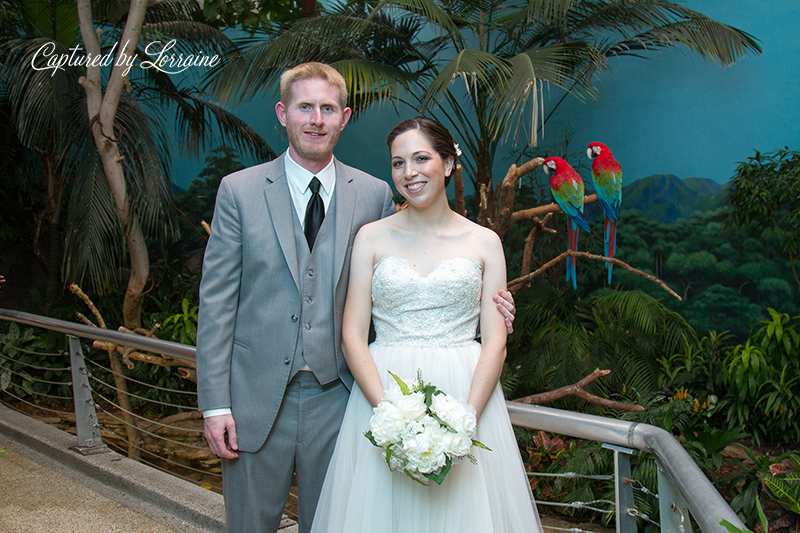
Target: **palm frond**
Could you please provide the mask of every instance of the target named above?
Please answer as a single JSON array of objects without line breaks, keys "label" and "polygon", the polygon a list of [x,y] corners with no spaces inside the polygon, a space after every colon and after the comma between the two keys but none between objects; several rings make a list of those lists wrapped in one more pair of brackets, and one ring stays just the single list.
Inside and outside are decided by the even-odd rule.
[{"label": "palm frond", "polygon": [[677,45],[683,45],[705,60],[711,60],[721,66],[730,66],[749,53],[761,53],[762,49],[755,39],[745,33],[710,19],[704,17],[674,23],[657,27],[620,42],[609,50],[608,54],[623,55],[646,50],[656,50]]},{"label": "palm frond", "polygon": [[142,89],[142,93],[157,93],[158,97],[153,99],[158,105],[174,113],[177,135],[187,153],[197,156],[205,151],[208,144],[217,136],[221,137],[223,143],[236,147],[239,152],[248,153],[258,161],[269,161],[278,155],[257,132],[236,116],[222,107],[205,99],[203,94],[191,87],[183,88],[174,86],[170,89],[150,88]]},{"label": "palm frond", "polygon": [[580,4],[580,1],[570,0],[528,0],[526,5],[511,21],[511,25],[528,24],[532,22],[553,24],[558,26],[567,16],[571,8],[576,4]]},{"label": "palm frond", "polygon": [[87,275],[94,290],[100,290],[104,283],[113,279],[117,270],[122,267],[124,244],[122,228],[112,195],[96,150],[92,146],[81,154],[79,173],[80,179],[74,183],[69,201],[66,242],[63,266],[64,275],[67,282],[83,283]]},{"label": "palm frond", "polygon": [[428,23],[435,25],[443,35],[445,35],[456,44],[463,45],[464,39],[458,27],[448,13],[441,8],[434,0],[380,0],[375,6],[368,19],[369,20],[384,10],[398,10],[405,11],[419,16]]},{"label": "palm frond", "polygon": [[75,82],[81,72],[79,68],[65,66],[60,69],[47,69],[46,59],[41,52],[43,48],[57,54],[70,53],[66,46],[47,38],[34,38],[32,39],[19,39],[4,43],[3,49],[7,54],[6,61],[0,71],[0,83],[6,86],[7,96],[12,112],[12,117],[19,139],[25,146],[62,152],[72,145],[73,136],[69,132],[74,131],[73,124],[64,121],[64,109],[68,108],[75,99],[81,96],[81,89]]},{"label": "palm frond", "polygon": [[490,53],[472,48],[465,48],[458,53],[439,73],[430,83],[420,102],[420,112],[425,113],[432,101],[436,102],[449,88],[450,84],[458,78],[463,78],[468,93],[477,91],[479,83],[482,90],[486,90],[494,94],[500,93],[513,73],[511,64],[506,60]]},{"label": "palm frond", "polygon": [[512,73],[506,91],[500,100],[502,104],[496,107],[496,111],[491,118],[493,136],[496,138],[505,132],[506,138],[510,135],[517,136],[526,114],[530,117],[529,145],[536,146],[541,112],[543,115],[543,104],[541,96],[543,82],[550,83],[569,91],[574,95],[582,99],[588,96],[594,96],[596,92],[591,82],[591,76],[586,74],[601,68],[600,55],[594,47],[587,43],[577,43],[555,45],[527,50],[511,58]]}]

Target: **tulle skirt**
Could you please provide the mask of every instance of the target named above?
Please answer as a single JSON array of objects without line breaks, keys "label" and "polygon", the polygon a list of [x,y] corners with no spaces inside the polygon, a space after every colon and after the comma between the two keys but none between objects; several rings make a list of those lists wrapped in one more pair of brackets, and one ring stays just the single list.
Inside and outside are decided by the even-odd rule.
[{"label": "tulle skirt", "polygon": [[[365,436],[373,410],[356,384],[353,388],[313,522],[312,533],[484,533],[541,532],[541,525],[499,384],[480,418],[476,438],[492,450],[488,451],[472,447],[477,465],[466,460],[454,465],[441,485],[423,486],[401,472],[390,472],[379,448],[372,445]],[[423,379],[459,399],[467,401],[475,367],[480,354],[480,344],[476,343],[456,348],[436,348],[369,346],[385,389],[393,381],[390,371],[409,382],[421,371]]]}]

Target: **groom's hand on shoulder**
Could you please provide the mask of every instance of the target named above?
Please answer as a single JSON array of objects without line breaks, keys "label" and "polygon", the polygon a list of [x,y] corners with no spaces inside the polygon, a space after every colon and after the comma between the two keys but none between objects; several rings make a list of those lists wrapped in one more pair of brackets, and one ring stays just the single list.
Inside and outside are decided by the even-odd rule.
[{"label": "groom's hand on shoulder", "polygon": [[497,308],[504,317],[508,334],[513,333],[513,323],[515,316],[516,310],[513,297],[509,291],[500,289],[497,295],[493,295],[493,299],[497,305]]},{"label": "groom's hand on shoulder", "polygon": [[221,458],[230,459],[234,459],[238,457],[238,445],[234,419],[232,415],[228,414],[219,415],[208,417],[204,419],[204,434],[213,453]]}]

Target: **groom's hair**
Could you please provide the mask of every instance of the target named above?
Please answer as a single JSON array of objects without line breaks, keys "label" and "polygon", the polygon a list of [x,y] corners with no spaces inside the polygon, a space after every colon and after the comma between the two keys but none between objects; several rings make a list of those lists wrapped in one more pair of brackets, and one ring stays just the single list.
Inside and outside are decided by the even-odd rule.
[{"label": "groom's hair", "polygon": [[[450,131],[439,122],[435,120],[425,117],[419,116],[414,118],[405,120],[398,124],[390,133],[387,137],[387,144],[390,150],[395,139],[400,135],[411,130],[419,130],[438,154],[444,163],[448,158],[453,158],[453,170],[455,170],[458,160],[458,156],[454,139]],[[450,175],[445,176],[445,186],[449,185]]]},{"label": "groom's hair", "polygon": [[339,104],[343,110],[346,106],[348,93],[346,83],[342,75],[335,69],[328,65],[316,62],[306,62],[286,71],[281,75],[280,82],[280,100],[284,105],[288,106],[293,97],[293,86],[296,82],[308,79],[320,79],[337,88],[339,92]]}]

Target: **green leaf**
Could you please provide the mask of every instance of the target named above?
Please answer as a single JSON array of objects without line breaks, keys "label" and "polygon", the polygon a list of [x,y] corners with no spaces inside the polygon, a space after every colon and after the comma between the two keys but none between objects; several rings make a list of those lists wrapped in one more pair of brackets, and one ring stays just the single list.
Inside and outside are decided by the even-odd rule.
[{"label": "green leaf", "polygon": [[490,448],[480,442],[476,440],[472,439],[472,445],[477,447],[488,451],[492,451]]},{"label": "green leaf", "polygon": [[430,409],[432,402],[432,398],[437,390],[436,386],[430,385],[426,385],[422,390],[425,396],[425,404],[428,409]]},{"label": "green leaf", "polygon": [[424,474],[425,477],[431,480],[440,485],[451,468],[452,466],[452,462],[450,458],[446,456],[446,464],[442,467],[441,471],[437,474],[430,473]]},{"label": "green leaf", "polygon": [[388,372],[395,380],[398,384],[403,394],[404,395],[408,395],[411,393],[409,388],[407,384],[400,378],[392,372]]}]

